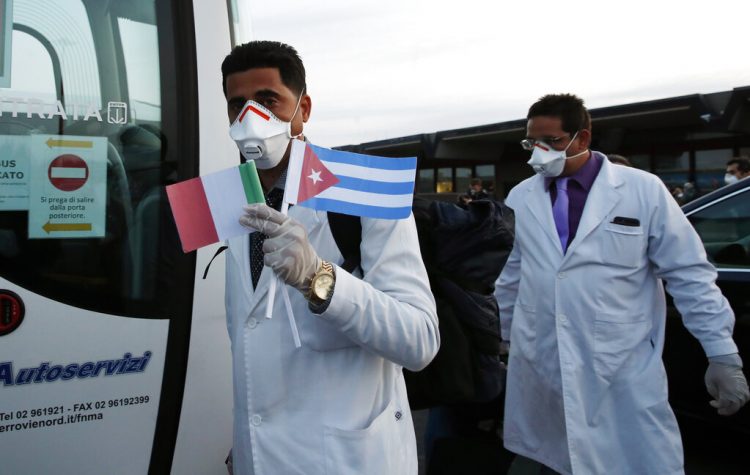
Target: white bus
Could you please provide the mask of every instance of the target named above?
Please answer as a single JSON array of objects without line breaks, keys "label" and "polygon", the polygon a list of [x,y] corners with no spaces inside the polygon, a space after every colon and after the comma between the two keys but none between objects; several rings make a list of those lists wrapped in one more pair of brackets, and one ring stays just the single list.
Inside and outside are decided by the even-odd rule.
[{"label": "white bus", "polygon": [[217,259],[205,281],[202,274],[217,246],[183,255],[164,190],[165,185],[238,164],[238,152],[229,138],[219,65],[234,43],[248,39],[244,0],[0,0],[0,474],[225,474],[224,460],[231,446],[232,417],[231,364],[224,312],[223,259]]}]

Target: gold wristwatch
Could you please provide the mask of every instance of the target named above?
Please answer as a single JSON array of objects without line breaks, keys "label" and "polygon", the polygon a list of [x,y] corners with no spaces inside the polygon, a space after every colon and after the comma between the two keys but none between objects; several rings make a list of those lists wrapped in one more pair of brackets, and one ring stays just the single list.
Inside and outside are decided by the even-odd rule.
[{"label": "gold wristwatch", "polygon": [[333,265],[326,261],[322,261],[320,266],[312,278],[308,292],[307,299],[314,304],[319,304],[326,301],[330,296],[335,284],[335,277]]}]

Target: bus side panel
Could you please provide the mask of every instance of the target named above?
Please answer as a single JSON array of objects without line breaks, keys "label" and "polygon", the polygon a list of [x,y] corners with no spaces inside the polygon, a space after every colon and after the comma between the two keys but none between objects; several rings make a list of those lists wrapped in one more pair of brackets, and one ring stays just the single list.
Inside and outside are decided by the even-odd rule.
[{"label": "bus side panel", "polygon": [[[231,360],[224,305],[224,256],[219,256],[212,264],[207,279],[201,279],[204,271],[219,244],[199,249],[197,256],[190,349],[180,423],[172,467],[172,474],[225,474],[224,461],[232,445],[232,391]],[[237,165],[238,153],[228,134],[228,122],[220,78],[221,62],[230,49],[229,21],[225,2],[194,0],[194,9],[199,97],[200,175]]]}]

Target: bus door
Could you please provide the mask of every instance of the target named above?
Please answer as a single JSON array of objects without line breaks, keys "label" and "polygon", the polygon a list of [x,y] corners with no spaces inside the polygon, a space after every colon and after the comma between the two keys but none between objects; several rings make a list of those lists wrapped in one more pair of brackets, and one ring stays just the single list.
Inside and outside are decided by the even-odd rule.
[{"label": "bus door", "polygon": [[169,473],[177,434],[187,366],[193,303],[195,254],[182,254],[163,186],[198,175],[197,89],[193,14],[191,2],[147,0],[0,0],[0,472],[12,474],[126,474]]}]

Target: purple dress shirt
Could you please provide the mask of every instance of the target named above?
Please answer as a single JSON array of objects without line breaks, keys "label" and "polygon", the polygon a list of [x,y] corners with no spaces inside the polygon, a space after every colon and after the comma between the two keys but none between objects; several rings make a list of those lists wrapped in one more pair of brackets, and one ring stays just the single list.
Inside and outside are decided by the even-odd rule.
[{"label": "purple dress shirt", "polygon": [[[567,243],[568,248],[575,237],[590,189],[601,168],[604,156],[597,152],[591,151],[591,156],[577,172],[569,177],[568,184],[569,210],[568,218],[569,226],[569,233]],[[557,189],[555,185],[556,178],[545,178],[545,188],[550,192],[551,203],[553,206],[557,196]]]}]

